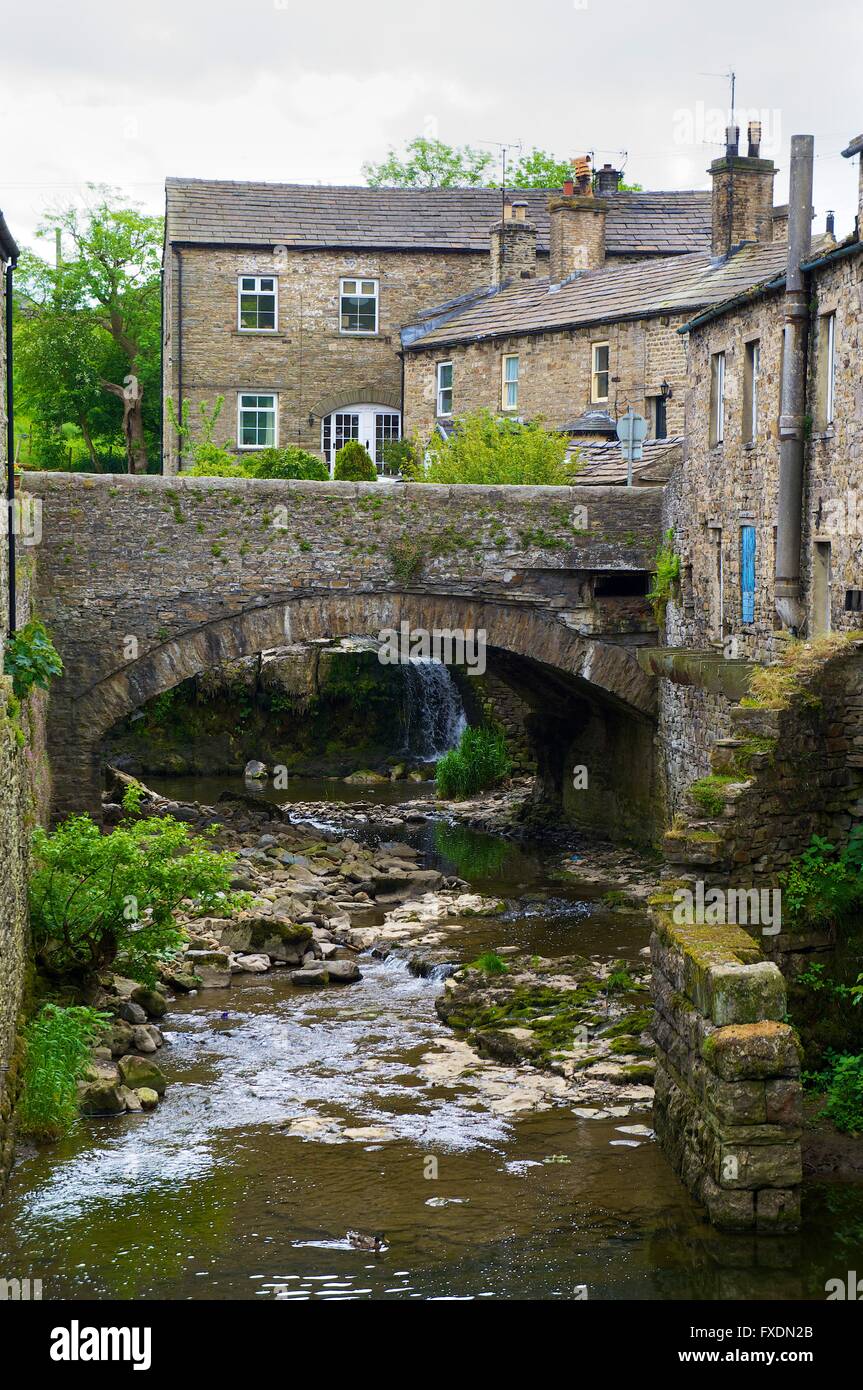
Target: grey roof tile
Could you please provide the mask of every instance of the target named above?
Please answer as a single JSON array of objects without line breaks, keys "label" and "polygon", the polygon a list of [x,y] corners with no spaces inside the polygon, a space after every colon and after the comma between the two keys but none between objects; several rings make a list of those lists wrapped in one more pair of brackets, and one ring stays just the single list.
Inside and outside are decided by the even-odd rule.
[{"label": "grey roof tile", "polygon": [[[167,237],[170,242],[308,247],[431,249],[487,251],[490,227],[500,218],[501,195],[498,189],[406,189],[259,183],[172,178],[166,180]],[[710,247],[710,192],[688,191],[621,193],[610,195],[606,232],[608,255],[680,254]],[[548,196],[560,190],[514,190],[528,205],[528,215],[537,227],[537,246],[542,253],[548,250],[549,231]]]},{"label": "grey roof tile", "polygon": [[[406,350],[421,350],[446,344],[566,329],[588,324],[666,313],[690,313],[728,300],[783,273],[787,254],[785,243],[747,244],[725,261],[700,253],[620,265],[611,264],[590,272],[581,273],[557,285],[544,278],[519,283],[490,294],[423,333],[421,325],[411,326],[411,339],[402,338]],[[816,238],[813,248],[824,240]]]}]

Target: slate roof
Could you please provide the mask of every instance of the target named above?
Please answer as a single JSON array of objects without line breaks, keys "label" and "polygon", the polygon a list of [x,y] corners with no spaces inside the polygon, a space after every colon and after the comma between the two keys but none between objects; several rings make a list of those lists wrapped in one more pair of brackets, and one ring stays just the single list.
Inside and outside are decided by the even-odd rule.
[{"label": "slate roof", "polygon": [[435,326],[434,316],[426,316],[431,327],[425,332],[421,323],[404,330],[402,341],[408,351],[466,342],[544,332],[585,325],[666,314],[698,311],[709,305],[722,303],[784,272],[787,250],[784,242],[745,245],[727,260],[712,258],[709,254],[699,253],[606,267],[578,274],[556,286],[545,277],[516,284],[487,295]]},{"label": "slate roof", "polygon": [[[575,479],[578,486],[626,485],[628,465],[622,457],[619,441],[574,441],[567,450],[567,458],[576,453],[582,466]],[[643,459],[633,464],[633,482],[639,486],[658,485],[666,481],[673,467],[682,458],[683,436],[672,436],[662,440],[648,439],[643,442]]]},{"label": "slate roof", "polygon": [[[169,242],[205,244],[272,245],[315,248],[424,249],[488,252],[490,227],[500,218],[501,195],[498,189],[406,189],[219,181],[175,178],[166,179],[166,235]],[[609,195],[606,240],[608,255],[675,255],[710,247],[710,193],[706,191],[652,191]],[[518,197],[528,203],[528,217],[536,224],[538,250],[548,252],[549,236],[548,196],[558,190],[517,190]]]}]

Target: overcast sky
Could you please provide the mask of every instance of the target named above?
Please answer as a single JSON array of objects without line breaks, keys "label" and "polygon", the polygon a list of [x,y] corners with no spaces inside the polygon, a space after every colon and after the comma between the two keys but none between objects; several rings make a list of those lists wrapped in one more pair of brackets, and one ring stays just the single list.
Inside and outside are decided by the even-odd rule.
[{"label": "overcast sky", "polygon": [[706,164],[717,155],[729,96],[725,72],[737,70],[737,111],[761,117],[764,129],[763,153],[777,160],[776,202],[786,201],[789,136],[802,131],[816,136],[815,204],[819,231],[828,207],[837,210],[837,232],[850,230],[855,212],[857,167],[838,153],[863,127],[860,77],[863,37],[858,0],[651,0],[401,0],[132,0],[0,0],[0,116],[3,134],[0,204],[18,241],[29,243],[45,207],[74,199],[87,181],[112,184],[153,211],[162,211],[165,175],[337,183],[363,183],[361,165],[417,134],[432,134],[449,143],[518,142],[568,156],[594,149],[598,162],[626,160],[626,176],[648,188],[708,187]]}]

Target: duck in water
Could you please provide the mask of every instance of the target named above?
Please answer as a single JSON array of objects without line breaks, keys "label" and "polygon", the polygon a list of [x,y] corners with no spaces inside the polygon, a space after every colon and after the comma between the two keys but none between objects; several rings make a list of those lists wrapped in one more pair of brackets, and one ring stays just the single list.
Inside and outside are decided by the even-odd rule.
[{"label": "duck in water", "polygon": [[382,1253],[388,1248],[385,1237],[381,1232],[371,1235],[364,1234],[354,1230],[349,1230],[346,1235],[346,1239],[352,1248],[376,1254]]}]

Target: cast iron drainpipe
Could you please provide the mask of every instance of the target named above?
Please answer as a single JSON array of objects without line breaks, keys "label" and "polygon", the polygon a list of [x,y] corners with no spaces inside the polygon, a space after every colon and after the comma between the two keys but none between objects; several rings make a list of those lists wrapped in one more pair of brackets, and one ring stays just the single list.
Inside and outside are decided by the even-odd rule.
[{"label": "cast iron drainpipe", "polygon": [[809,311],[805,273],[801,267],[811,254],[811,237],[814,137],[810,135],[793,135],[791,143],[788,244],[786,276],[784,341],[779,428],[780,440],[780,462],[775,575],[775,612],[782,626],[796,633],[802,628],[804,619],[801,591],[802,509],[804,475],[807,335]]},{"label": "cast iron drainpipe", "polygon": [[19,250],[0,211],[0,254],[6,261],[5,284],[6,394],[7,433],[7,492],[6,496],[9,574],[9,612],[8,635],[12,636],[16,629],[17,610],[15,532],[15,458],[12,331],[13,323],[13,272],[18,260]]}]

